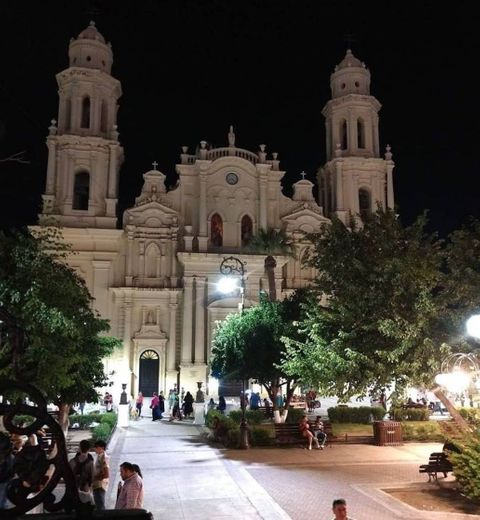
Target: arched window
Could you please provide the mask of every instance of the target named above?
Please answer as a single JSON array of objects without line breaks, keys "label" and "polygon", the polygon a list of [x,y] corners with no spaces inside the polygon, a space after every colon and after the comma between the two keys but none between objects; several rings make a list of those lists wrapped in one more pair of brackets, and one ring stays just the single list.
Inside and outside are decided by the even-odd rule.
[{"label": "arched window", "polygon": [[248,244],[253,235],[253,226],[251,218],[247,215],[244,215],[241,221],[241,243],[242,247]]},{"label": "arched window", "polygon": [[147,248],[145,255],[145,276],[149,278],[155,278],[159,276],[159,272],[160,252],[156,244],[151,243]]},{"label": "arched window", "polygon": [[100,130],[103,134],[107,132],[107,130],[108,110],[107,103],[104,101],[102,101],[101,110]]},{"label": "arched window", "polygon": [[70,130],[71,126],[71,102],[70,98],[68,98],[65,103],[65,129],[66,131]]},{"label": "arched window", "polygon": [[90,178],[89,173],[85,171],[82,171],[75,174],[74,184],[73,203],[72,208],[76,210],[88,210],[89,200],[89,184]]},{"label": "arched window", "polygon": [[360,117],[357,121],[357,144],[359,149],[364,149],[365,147],[365,126],[364,122]]},{"label": "arched window", "polygon": [[347,136],[347,124],[346,120],[341,121],[340,130],[340,140],[341,148],[342,150],[346,150],[348,145]]},{"label": "arched window", "polygon": [[219,247],[223,246],[223,222],[221,217],[216,213],[212,216],[211,221],[210,238],[210,242],[212,246]]},{"label": "arched window", "polygon": [[371,211],[371,200],[370,193],[367,189],[363,188],[362,187],[359,191],[359,211],[362,218],[367,216]]},{"label": "arched window", "polygon": [[82,102],[81,123],[81,128],[90,128],[90,98],[87,96],[83,98]]}]

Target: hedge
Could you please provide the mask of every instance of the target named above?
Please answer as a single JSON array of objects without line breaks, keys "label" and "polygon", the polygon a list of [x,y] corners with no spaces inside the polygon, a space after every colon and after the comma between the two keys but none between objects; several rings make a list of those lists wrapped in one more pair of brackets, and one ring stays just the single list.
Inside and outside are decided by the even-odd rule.
[{"label": "hedge", "polygon": [[403,439],[406,441],[419,441],[440,442],[444,442],[445,438],[440,429],[437,421],[431,421],[427,422],[423,421],[419,421],[419,423],[411,422],[402,422],[402,429]]},{"label": "hedge", "polygon": [[427,408],[391,408],[390,415],[393,420],[402,421],[428,421],[430,417],[431,410]]},{"label": "hedge", "polygon": [[[245,416],[248,424],[261,424],[265,418],[264,413],[259,410],[245,410]],[[240,424],[242,417],[242,410],[231,410],[228,415],[236,424]]]},{"label": "hedge", "polygon": [[449,459],[452,463],[453,467],[453,472],[460,487],[461,492],[468,498],[475,503],[480,504],[480,480],[478,477],[480,469],[480,440],[474,436],[470,436],[463,442],[454,442],[460,450],[460,453],[453,452],[449,454]]},{"label": "hedge", "polygon": [[250,430],[250,442],[252,446],[269,446],[273,444],[275,440],[271,436],[271,432],[264,428],[258,427],[251,427]]},{"label": "hedge", "polygon": [[466,420],[471,424],[475,426],[480,426],[480,409],[476,408],[472,408],[462,407],[457,409],[459,410],[458,411],[462,417]]},{"label": "hedge", "polygon": [[102,423],[92,429],[92,439],[94,443],[98,440],[102,440],[106,442],[109,438],[113,428],[110,424],[106,423]]},{"label": "hedge", "polygon": [[366,406],[356,407],[339,406],[328,408],[327,412],[329,418],[332,423],[360,423],[367,424],[375,420],[382,420],[386,413],[385,409],[382,407],[370,407]]}]

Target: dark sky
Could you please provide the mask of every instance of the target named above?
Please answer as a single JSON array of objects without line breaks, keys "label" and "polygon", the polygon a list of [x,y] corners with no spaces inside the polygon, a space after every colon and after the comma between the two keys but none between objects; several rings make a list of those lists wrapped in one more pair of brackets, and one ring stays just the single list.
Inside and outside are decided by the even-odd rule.
[{"label": "dark sky", "polygon": [[425,209],[429,209],[432,228],[444,234],[461,225],[469,215],[480,216],[478,187],[480,171],[478,144],[480,115],[478,97],[478,17],[472,16],[472,2],[458,1],[441,6],[439,1],[401,2],[268,0],[116,1],[66,1],[2,2],[0,41],[2,64],[0,75],[0,158],[25,149],[30,165],[0,162],[0,226],[9,227],[35,223],[44,189],[47,157],[45,139],[50,119],[57,116],[58,99],[54,74],[67,67],[68,40],[85,28],[92,17],[107,40],[112,42],[114,57],[113,73],[122,83],[124,94],[120,100],[119,129],[126,156],[121,172],[120,209],[130,206],[142,186],[142,175],[156,159],[171,185],[175,182],[174,167],[183,144],[193,149],[201,139],[224,147],[229,124],[234,124],[238,146],[258,151],[258,143],[266,143],[269,151],[278,151],[282,169],[288,170],[284,182],[286,194],[303,169],[313,181],[315,172],[325,159],[325,135],[322,108],[330,96],[329,76],[346,51],[349,34],[354,40],[351,44],[354,54],[366,63],[372,74],[371,91],[383,105],[380,115],[381,148],[390,143],[394,156],[396,201],[403,221],[408,223]]}]

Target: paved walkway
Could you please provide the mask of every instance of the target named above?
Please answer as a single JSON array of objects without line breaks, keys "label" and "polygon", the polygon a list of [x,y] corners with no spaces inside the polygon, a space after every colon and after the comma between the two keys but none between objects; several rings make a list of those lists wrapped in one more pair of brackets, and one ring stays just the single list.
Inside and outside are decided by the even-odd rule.
[{"label": "paved walkway", "polygon": [[107,506],[113,507],[119,478],[118,469],[120,462],[127,461],[139,464],[144,474],[145,492],[145,508],[153,512],[155,520],[168,519],[257,519],[297,520],[308,518],[329,520],[332,499],[341,496],[347,499],[351,515],[358,520],[443,520],[476,519],[480,516],[424,512],[418,511],[393,498],[382,490],[391,487],[410,485],[425,487],[427,478],[418,473],[418,465],[426,461],[430,452],[439,450],[442,446],[436,443],[418,444],[410,443],[400,447],[380,447],[364,445],[335,445],[322,451],[309,451],[298,448],[274,449],[229,450],[213,448],[202,441],[200,428],[185,421],[181,423],[154,422],[147,418],[131,423],[128,429],[118,428],[110,445],[112,481]]}]

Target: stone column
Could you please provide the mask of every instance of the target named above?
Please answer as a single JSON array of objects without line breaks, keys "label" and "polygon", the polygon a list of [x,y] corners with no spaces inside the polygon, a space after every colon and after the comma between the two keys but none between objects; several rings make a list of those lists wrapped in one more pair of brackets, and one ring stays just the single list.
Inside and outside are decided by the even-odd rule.
[{"label": "stone column", "polygon": [[109,277],[111,265],[110,261],[94,260],[92,261],[93,273],[93,288],[92,295],[95,300],[95,306],[103,316],[108,316],[108,297]]},{"label": "stone column", "polygon": [[116,180],[117,172],[117,153],[118,145],[114,144],[110,144],[109,147],[110,152],[109,157],[108,187],[108,198],[116,198],[117,196],[116,189],[117,191],[117,184]]},{"label": "stone column", "polygon": [[56,152],[56,142],[51,138],[47,138],[48,156],[47,171],[46,190],[46,194],[51,195],[55,193],[55,189],[56,159],[57,161]]},{"label": "stone column", "polygon": [[265,230],[267,229],[267,176],[265,172],[260,173],[259,182],[260,183],[259,190],[259,201],[260,209],[259,207],[260,221],[260,227]]},{"label": "stone column", "polygon": [[[123,344],[123,352],[122,367],[119,382],[128,383],[130,380],[129,374],[130,370],[130,353],[131,345],[132,305],[133,307],[131,295],[125,295],[124,306],[124,321]],[[126,379],[123,382],[122,379]]]},{"label": "stone column", "polygon": [[336,211],[344,211],[344,204],[343,181],[343,174],[342,163],[340,160],[335,163],[335,167],[336,191]]},{"label": "stone column", "polygon": [[207,179],[205,171],[201,171],[199,178],[200,187],[199,200],[199,233],[198,237],[199,249],[200,252],[205,252],[207,249],[208,234],[207,229]]},{"label": "stone column", "polygon": [[126,273],[125,282],[127,287],[132,286],[133,280],[133,257],[134,237],[133,232],[129,231],[128,232],[127,250],[126,267]]},{"label": "stone column", "polygon": [[387,205],[389,209],[393,209],[394,207],[394,199],[393,178],[393,164],[387,164]]},{"label": "stone column", "polygon": [[170,242],[171,250],[171,274],[170,279],[171,287],[173,288],[177,287],[178,278],[177,275],[177,261],[176,257],[177,247],[177,236],[175,235],[176,236],[172,236],[171,243]]},{"label": "stone column", "polygon": [[139,244],[139,261],[138,270],[139,276],[142,280],[143,279],[145,270],[145,241],[140,239]]},{"label": "stone column", "polygon": [[183,304],[183,324],[181,348],[181,364],[190,364],[192,361],[192,337],[193,293],[193,277],[189,276],[185,276],[184,279]]},{"label": "stone column", "polygon": [[170,311],[169,322],[169,346],[167,356],[167,368],[168,372],[176,370],[176,324],[177,326],[176,320],[178,303],[170,303],[169,306]]},{"label": "stone column", "polygon": [[196,289],[195,298],[196,311],[195,316],[195,364],[205,364],[205,354],[204,356],[205,348],[205,296],[206,278],[204,277],[197,276],[195,285]]}]

